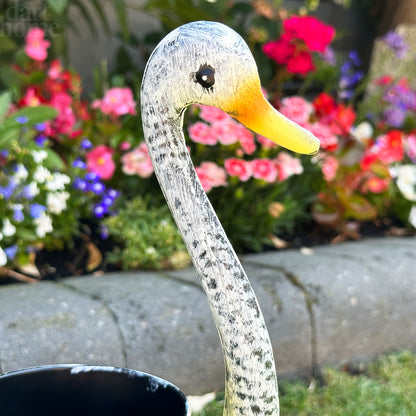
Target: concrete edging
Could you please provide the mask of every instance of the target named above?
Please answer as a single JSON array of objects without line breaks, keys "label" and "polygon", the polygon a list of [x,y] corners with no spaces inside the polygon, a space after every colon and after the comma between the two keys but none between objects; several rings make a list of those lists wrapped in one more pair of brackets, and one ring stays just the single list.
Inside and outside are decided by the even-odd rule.
[{"label": "concrete edging", "polygon": [[[223,362],[218,336],[205,298],[193,269],[181,271],[112,273],[102,276],[66,278],[58,282],[44,282],[34,285],[11,285],[0,287],[0,371],[4,372],[31,366],[56,363],[77,363],[111,365],[132,368],[160,376],[179,386],[187,394],[199,394],[221,388],[224,382]],[[413,320],[416,313],[416,237],[373,239],[314,248],[308,256],[296,250],[247,255],[242,260],[257,295],[268,326],[276,358],[278,373],[281,377],[309,375],[316,367],[354,360],[367,360],[387,351],[406,349],[416,351],[416,325]]]}]

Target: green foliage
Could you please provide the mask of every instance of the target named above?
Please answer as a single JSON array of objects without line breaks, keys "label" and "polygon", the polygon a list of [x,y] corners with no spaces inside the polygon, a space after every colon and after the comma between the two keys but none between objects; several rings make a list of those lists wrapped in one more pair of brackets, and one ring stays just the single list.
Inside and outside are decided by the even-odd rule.
[{"label": "green foliage", "polygon": [[[323,370],[322,384],[315,380],[308,384],[304,382],[283,382],[280,386],[281,397],[280,395],[281,414],[287,416],[358,416],[390,415],[411,416],[416,414],[416,403],[415,399],[416,383],[416,356],[408,351],[385,356],[374,362],[369,364],[364,374],[354,375],[333,368]],[[220,416],[222,411],[222,397],[218,396],[217,400],[208,405],[198,416]]]},{"label": "green foliage", "polygon": [[[109,21],[102,1],[96,0],[43,0],[35,2],[26,0],[5,0],[0,3],[0,55],[2,62],[12,58],[12,54],[22,45],[26,33],[30,27],[42,27],[52,44],[53,56],[68,59],[68,32],[70,28],[79,31],[76,20],[71,18],[74,14],[79,15],[92,34],[96,35],[98,31],[97,22],[109,35],[110,29]],[[127,19],[127,10],[124,0],[115,0],[110,2],[117,17],[123,40],[128,40],[129,30]]]},{"label": "green foliage", "polygon": [[104,223],[108,230],[109,236],[114,239],[114,245],[111,253],[108,253],[108,262],[119,264],[125,269],[159,269],[182,268],[189,264],[189,258],[185,246],[173,220],[166,206],[153,206],[140,197],[136,197],[128,202],[115,216],[106,219]]}]

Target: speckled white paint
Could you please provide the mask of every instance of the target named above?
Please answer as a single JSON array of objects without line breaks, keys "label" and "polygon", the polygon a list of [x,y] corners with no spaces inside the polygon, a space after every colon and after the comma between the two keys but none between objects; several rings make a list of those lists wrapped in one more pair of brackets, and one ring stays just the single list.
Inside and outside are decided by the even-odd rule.
[{"label": "speckled white paint", "polygon": [[[198,103],[220,107],[230,99],[244,99],[245,80],[257,75],[257,68],[248,47],[239,35],[224,25],[211,22],[194,22],[174,30],[158,45],[148,62],[144,75],[141,93],[142,117],[145,137],[158,179],[170,208],[186,243],[206,295],[222,342],[226,371],[226,393],[224,415],[279,415],[277,379],[271,344],[262,314],[248,279],[197,177],[185,144],[182,129],[182,113],[190,103]],[[212,91],[208,91],[195,81],[195,72],[206,63],[215,69],[215,83]]]}]

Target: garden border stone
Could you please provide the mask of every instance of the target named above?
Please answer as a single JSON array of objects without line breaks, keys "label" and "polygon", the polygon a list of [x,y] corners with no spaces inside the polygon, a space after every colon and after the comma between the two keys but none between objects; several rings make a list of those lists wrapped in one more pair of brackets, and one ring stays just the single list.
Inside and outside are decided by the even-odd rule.
[{"label": "garden border stone", "polygon": [[[58,363],[77,363],[111,365],[133,368],[163,377],[177,385],[187,394],[195,395],[221,388],[225,380],[219,340],[206,300],[193,269],[180,271],[111,273],[100,276],[66,278],[56,282],[0,286],[0,372],[31,366]],[[402,349],[416,350],[416,325],[414,319],[416,312],[416,237],[390,237],[318,247],[310,250],[288,250],[243,256],[242,261],[259,299],[270,333],[280,377],[308,376],[322,366],[375,358],[379,354]]]}]

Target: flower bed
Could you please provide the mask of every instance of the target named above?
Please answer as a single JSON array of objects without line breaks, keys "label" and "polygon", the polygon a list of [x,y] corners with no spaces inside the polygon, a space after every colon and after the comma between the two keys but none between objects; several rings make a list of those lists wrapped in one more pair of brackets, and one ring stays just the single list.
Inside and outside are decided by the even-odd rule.
[{"label": "flower bed", "polygon": [[[283,247],[298,237],[300,230],[313,229],[333,240],[359,238],[362,230],[372,224],[372,229],[398,227],[403,232],[413,233],[416,223],[416,92],[405,79],[394,80],[389,74],[372,82],[373,95],[363,98],[364,75],[358,55],[354,52],[338,59],[331,46],[336,30],[313,17],[296,15],[283,18],[282,31],[277,39],[264,39],[262,48],[273,74],[264,91],[273,105],[286,116],[315,134],[321,140],[321,151],[312,158],[291,154],[265,138],[254,134],[225,113],[211,107],[191,106],[186,115],[185,128],[189,149],[198,175],[237,251],[262,250],[266,246]],[[141,130],[141,122],[132,90],[121,77],[116,77],[101,96],[87,100],[82,97],[81,81],[76,72],[65,68],[60,60],[47,55],[52,42],[45,38],[43,30],[35,27],[28,31],[24,43],[7,69],[9,87],[0,94],[0,275],[21,277],[31,275],[41,277],[90,272],[98,268],[165,267],[181,267],[189,261],[158,187]],[[319,85],[322,91],[307,99],[301,95],[285,96],[282,87],[285,81],[294,79]],[[399,59],[406,53],[406,45],[397,34],[389,33],[384,39]],[[69,270],[60,272],[51,262],[58,252],[65,253],[61,262],[70,264]],[[132,221],[132,213],[142,220]]]}]

